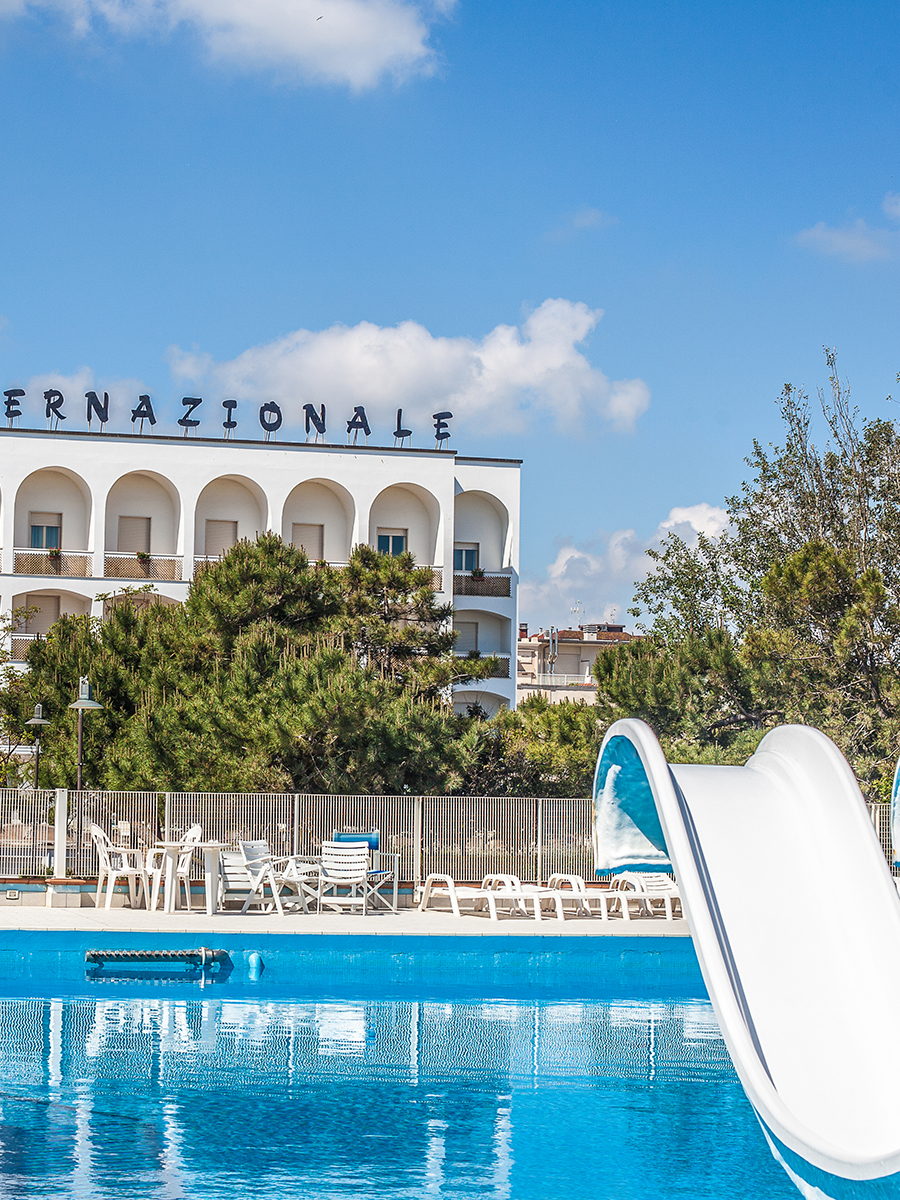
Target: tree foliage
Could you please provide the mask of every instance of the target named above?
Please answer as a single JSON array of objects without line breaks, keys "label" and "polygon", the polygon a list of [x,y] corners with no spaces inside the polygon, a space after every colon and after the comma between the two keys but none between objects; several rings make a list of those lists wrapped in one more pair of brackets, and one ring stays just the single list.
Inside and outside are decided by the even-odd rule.
[{"label": "tree foliage", "polygon": [[717,538],[702,536],[692,545],[673,532],[652,556],[654,569],[636,591],[634,615],[644,618],[648,639],[599,656],[594,670],[601,689],[598,701],[605,716],[641,715],[682,750],[710,761],[740,760],[771,724],[796,721],[819,726],[843,748],[863,781],[879,794],[893,767],[900,741],[900,435],[893,421],[861,419],[838,375],[834,352],[826,349],[831,391],[818,397],[828,439],[821,449],[812,439],[813,412],[805,394],[787,385],[780,398],[784,443],[765,447],[757,441],[747,461],[752,475],[727,503],[730,526]]},{"label": "tree foliage", "polygon": [[395,793],[444,790],[460,780],[472,741],[465,736],[470,722],[454,716],[449,701],[451,684],[486,677],[496,668],[496,660],[454,656],[450,607],[437,604],[431,568],[417,568],[411,554],[390,558],[359,547],[344,570],[309,562],[303,552],[268,533],[254,543],[242,542],[195,578],[184,606],[142,605],[129,593],[115,598],[104,620],[65,616],[28,649],[29,670],[5,689],[0,704],[13,721],[40,699],[52,722],[44,736],[44,783],[73,786],[75,779],[75,714],[68,708],[81,675],[88,675],[103,706],[85,718],[85,783],[94,787],[200,791],[265,790]]}]

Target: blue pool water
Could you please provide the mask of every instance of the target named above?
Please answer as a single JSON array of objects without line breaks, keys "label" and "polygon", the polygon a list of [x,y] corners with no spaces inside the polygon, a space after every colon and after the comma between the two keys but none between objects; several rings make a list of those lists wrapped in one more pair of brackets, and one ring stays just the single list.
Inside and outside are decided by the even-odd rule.
[{"label": "blue pool water", "polygon": [[[199,982],[85,977],[84,948],[105,948],[97,938],[0,936],[0,1197],[29,1197],[294,1198],[483,1198],[493,1200],[662,1200],[675,1197],[766,1200],[797,1195],[769,1152],[728,1060],[688,941],[517,939],[476,939],[216,938],[230,953],[234,968],[225,979]],[[246,963],[255,948],[267,966],[259,981],[251,981]],[[164,938],[130,938],[129,945],[160,944]]]}]

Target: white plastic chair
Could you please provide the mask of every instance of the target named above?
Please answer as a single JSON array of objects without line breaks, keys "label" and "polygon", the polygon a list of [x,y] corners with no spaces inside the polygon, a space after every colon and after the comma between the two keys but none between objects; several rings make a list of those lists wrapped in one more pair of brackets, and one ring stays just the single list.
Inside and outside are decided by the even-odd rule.
[{"label": "white plastic chair", "polygon": [[[343,907],[360,907],[366,916],[368,885],[368,857],[369,847],[367,842],[348,842],[326,841],[322,845],[322,852],[318,878],[317,898],[319,912],[325,907],[332,907],[339,911]],[[342,895],[338,889],[350,889]]]},{"label": "white plastic chair", "polygon": [[142,850],[114,847],[105,831],[99,825],[91,824],[90,835],[97,851],[99,861],[98,882],[94,905],[99,908],[102,891],[105,883],[106,887],[105,909],[110,909],[116,883],[120,878],[127,879],[129,891],[130,904],[132,908],[138,907],[138,898],[147,894],[147,879]]},{"label": "white plastic chair", "polygon": [[269,887],[272,903],[280,915],[284,915],[283,890],[295,891],[296,902],[309,914],[308,898],[316,898],[319,873],[318,862],[296,856],[273,858],[268,844],[264,839],[239,843],[241,853],[249,884],[249,892],[241,910],[244,914],[252,903],[258,904],[266,910],[265,889]]},{"label": "white plastic chair", "polygon": [[[361,831],[346,829],[333,831],[333,841],[342,843],[365,842],[371,853],[371,864],[368,871],[367,890],[367,902],[371,901],[374,908],[377,903],[392,912],[397,913],[400,854],[383,852],[380,847],[380,832],[377,828]],[[393,890],[393,900],[389,901],[381,892],[390,885]]]},{"label": "white plastic chair", "polygon": [[[180,905],[181,890],[183,886],[187,910],[192,912],[190,872],[195,844],[202,840],[202,826],[196,823],[187,830],[182,840],[183,849],[179,852],[173,884],[176,894],[176,907]],[[166,860],[166,851],[157,847],[147,850],[146,871],[148,878],[152,878],[152,889],[149,908],[156,912]]]}]

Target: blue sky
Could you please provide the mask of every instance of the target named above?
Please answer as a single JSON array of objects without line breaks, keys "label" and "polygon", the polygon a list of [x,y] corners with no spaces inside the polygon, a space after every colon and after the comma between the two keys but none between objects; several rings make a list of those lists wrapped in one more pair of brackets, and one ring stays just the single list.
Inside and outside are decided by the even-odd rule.
[{"label": "blue sky", "polygon": [[248,421],[260,400],[278,400],[295,426],[304,401],[327,402],[336,425],[363,402],[378,442],[388,436],[397,405],[426,445],[433,411],[453,409],[454,445],[463,453],[523,458],[522,615],[534,624],[564,623],[624,614],[647,547],[668,527],[716,529],[723,496],[739,487],[751,440],[778,436],[775,398],[786,381],[812,389],[826,381],[821,346],[834,345],[863,412],[894,416],[900,298],[900,15],[894,4],[409,2],[380,0],[1,0],[0,376],[3,388],[24,387],[38,425],[40,390],[57,385],[73,400],[72,426],[79,426],[85,388],[108,388],[120,429],[138,392],[150,392],[166,425],[184,395],[204,395],[206,415],[225,396],[238,396]]}]

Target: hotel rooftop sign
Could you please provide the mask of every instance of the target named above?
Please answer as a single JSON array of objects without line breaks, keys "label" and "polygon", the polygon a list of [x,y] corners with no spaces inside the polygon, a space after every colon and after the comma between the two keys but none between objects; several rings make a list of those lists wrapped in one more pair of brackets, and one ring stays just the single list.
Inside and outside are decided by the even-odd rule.
[{"label": "hotel rooftop sign", "polygon": [[[93,422],[97,421],[97,431],[104,434],[109,418],[109,393],[88,391],[83,395],[86,403],[85,416],[89,432],[94,432]],[[52,388],[43,392],[44,413],[49,431],[58,430],[71,414],[63,411],[67,402],[63,392]],[[259,405],[256,416],[266,442],[275,439],[284,419],[281,405],[271,401]],[[326,433],[326,406],[307,403],[303,407],[306,438],[324,442]],[[151,430],[158,423],[150,395],[138,395],[136,406],[131,411],[132,428],[139,434],[143,434],[145,423]],[[176,423],[182,429],[182,437],[196,432],[201,424],[200,410],[204,403],[201,397],[183,397],[181,403],[185,411]],[[3,392],[7,428],[17,428],[27,394],[23,388],[11,388]],[[367,440],[371,432],[364,406],[354,406],[352,415],[346,421],[347,444],[357,445],[360,434]],[[238,399],[228,398],[221,402],[222,412],[210,419],[215,422],[220,415],[224,439],[231,439],[238,426]],[[451,436],[448,422],[454,417],[450,411],[440,411],[432,415],[436,448],[440,448]],[[398,408],[393,436],[395,446],[410,446],[413,430],[403,427],[403,410]]]}]

